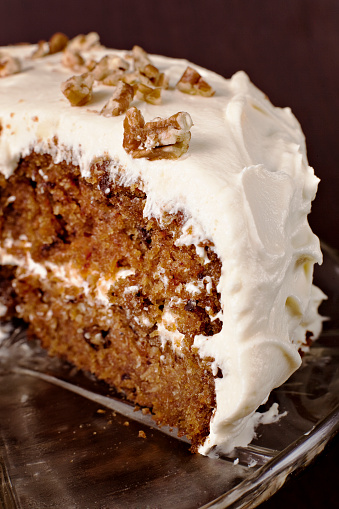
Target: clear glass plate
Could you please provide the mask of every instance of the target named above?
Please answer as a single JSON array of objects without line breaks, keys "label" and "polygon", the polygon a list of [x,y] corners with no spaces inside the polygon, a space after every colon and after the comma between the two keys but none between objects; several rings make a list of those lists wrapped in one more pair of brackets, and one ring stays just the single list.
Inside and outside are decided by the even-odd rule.
[{"label": "clear glass plate", "polygon": [[83,509],[157,508],[166,509],[221,508],[253,508],[268,498],[280,488],[290,474],[310,463],[339,429],[339,257],[329,248],[324,245],[324,265],[316,270],[315,281],[330,297],[322,306],[322,313],[331,319],[324,324],[323,334],[304,358],[302,366],[283,386],[273,392],[267,405],[278,402],[280,411],[288,414],[275,424],[263,425],[257,429],[257,437],[248,448],[238,448],[232,457],[213,459],[190,454],[188,442],[177,438],[175,432],[167,428],[158,429],[150,418],[118,398],[110,388],[64,363],[47,357],[36,342],[26,342],[25,333],[20,327],[14,328],[10,336],[0,344],[0,509],[64,508]]}]

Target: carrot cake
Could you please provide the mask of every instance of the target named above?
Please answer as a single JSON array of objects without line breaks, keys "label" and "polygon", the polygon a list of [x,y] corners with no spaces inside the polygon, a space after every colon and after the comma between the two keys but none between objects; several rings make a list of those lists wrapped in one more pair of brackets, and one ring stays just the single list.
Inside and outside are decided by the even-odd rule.
[{"label": "carrot cake", "polygon": [[192,441],[192,451],[231,450],[234,446],[248,444],[253,415],[274,388],[283,383],[301,364],[300,351],[320,332],[321,320],[317,311],[323,293],[312,285],[313,265],[322,261],[318,238],[311,231],[307,219],[319,183],[307,161],[304,137],[298,123],[289,108],[275,108],[242,71],[227,79],[183,60],[151,55],[136,45],[131,51],[110,50],[101,46],[96,33],[69,40],[62,34],[55,34],[49,42],[0,48],[0,313],[4,319],[18,317],[29,324],[29,335],[38,337],[49,353],[63,358],[114,386],[128,400],[150,409],[156,422],[176,427]]}]

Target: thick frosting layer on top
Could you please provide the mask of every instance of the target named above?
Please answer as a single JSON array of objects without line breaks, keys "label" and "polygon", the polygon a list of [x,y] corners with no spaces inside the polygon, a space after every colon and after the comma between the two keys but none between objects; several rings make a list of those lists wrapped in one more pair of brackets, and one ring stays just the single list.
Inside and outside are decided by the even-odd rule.
[{"label": "thick frosting layer on top", "polygon": [[[132,159],[122,147],[124,115],[108,118],[97,114],[112,95],[112,88],[96,84],[91,102],[82,107],[71,107],[61,92],[59,85],[74,73],[60,65],[60,53],[31,61],[32,46],[4,47],[2,51],[22,59],[22,72],[0,79],[0,171],[7,177],[11,175],[21,157],[29,154],[32,150],[52,153],[55,162],[66,160],[79,165],[84,176],[89,176],[92,162],[104,156],[110,158],[112,179],[116,174],[126,185],[140,180],[147,197],[144,215],[161,219],[164,212],[173,213],[184,211],[188,227],[177,244],[197,244],[204,239],[210,239],[222,263],[222,272],[218,289],[221,296],[222,313],[218,316],[223,321],[222,331],[211,337],[197,336],[194,343],[201,356],[214,358],[213,369],[222,371],[224,378],[216,378],[216,409],[211,420],[210,435],[199,451],[206,455],[214,445],[227,451],[236,445],[245,445],[253,436],[249,432],[256,408],[266,400],[271,390],[284,382],[300,365],[299,349],[308,329],[318,334],[322,323],[316,309],[323,294],[312,286],[313,264],[322,260],[318,240],[309,227],[307,217],[319,183],[307,161],[304,137],[298,123],[289,108],[274,108],[265,95],[254,86],[244,72],[238,72],[229,80],[193,65],[215,90],[214,97],[190,96],[172,88],[188,65],[188,61],[152,56],[152,62],[169,77],[171,89],[162,91],[162,104],[157,105],[135,102],[147,121],[157,117],[168,117],[180,111],[187,111],[193,119],[192,136],[189,151],[177,161]],[[97,60],[113,50],[92,50],[91,57]],[[117,55],[124,56],[125,52],[114,51]]]}]

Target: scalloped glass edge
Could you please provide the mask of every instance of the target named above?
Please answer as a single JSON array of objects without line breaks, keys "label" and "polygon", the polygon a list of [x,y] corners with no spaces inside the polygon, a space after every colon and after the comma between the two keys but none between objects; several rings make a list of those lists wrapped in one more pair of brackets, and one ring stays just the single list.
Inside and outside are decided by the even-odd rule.
[{"label": "scalloped glass edge", "polygon": [[[269,498],[281,488],[291,473],[308,466],[317,455],[321,453],[327,444],[334,436],[339,429],[339,404],[333,412],[320,423],[307,435],[294,442],[282,452],[269,461],[252,475],[228,492],[212,502],[201,507],[201,509],[222,509],[226,508],[235,509],[251,509],[256,507]],[[253,500],[254,493],[256,498]]]}]

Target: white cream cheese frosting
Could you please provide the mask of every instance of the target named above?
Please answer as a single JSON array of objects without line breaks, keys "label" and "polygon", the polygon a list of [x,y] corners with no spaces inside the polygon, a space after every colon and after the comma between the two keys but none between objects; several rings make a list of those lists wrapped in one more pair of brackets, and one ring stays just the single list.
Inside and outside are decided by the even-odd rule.
[{"label": "white cream cheese frosting", "polygon": [[[82,107],[71,107],[61,92],[60,84],[74,74],[60,64],[60,53],[32,61],[33,46],[4,47],[0,52],[20,59],[22,72],[0,79],[0,170],[7,178],[12,174],[20,158],[29,154],[32,150],[51,153],[56,163],[64,160],[79,165],[83,176],[89,176],[92,162],[104,156],[112,160],[110,168],[112,179],[117,176],[127,185],[140,180],[147,197],[143,215],[161,220],[163,213],[184,212],[188,223],[178,244],[195,244],[199,255],[199,241],[209,239],[223,265],[218,290],[221,296],[221,332],[210,337],[196,336],[194,343],[201,357],[214,357],[213,370],[222,372],[223,378],[215,378],[216,407],[210,423],[210,434],[199,450],[205,455],[214,447],[227,451],[251,440],[255,411],[267,398],[272,389],[280,385],[299,367],[301,360],[298,352],[307,330],[319,333],[322,321],[316,310],[324,294],[312,286],[313,264],[322,260],[318,239],[311,231],[307,219],[319,183],[307,161],[304,137],[298,122],[288,108],[274,108],[263,93],[254,86],[244,72],[238,72],[229,80],[197,66],[192,65],[215,90],[214,97],[189,96],[173,88],[188,65],[188,61],[156,56],[151,57],[153,63],[169,77],[170,89],[162,91],[162,104],[153,106],[137,100],[136,104],[147,122],[156,117],[168,117],[180,111],[188,112],[193,120],[192,137],[188,152],[176,161],[133,159],[122,147],[124,115],[108,118],[98,114],[112,94],[112,88],[97,84],[91,102]],[[98,60],[109,52],[124,56],[125,52],[102,49],[92,50],[90,56]]]}]

